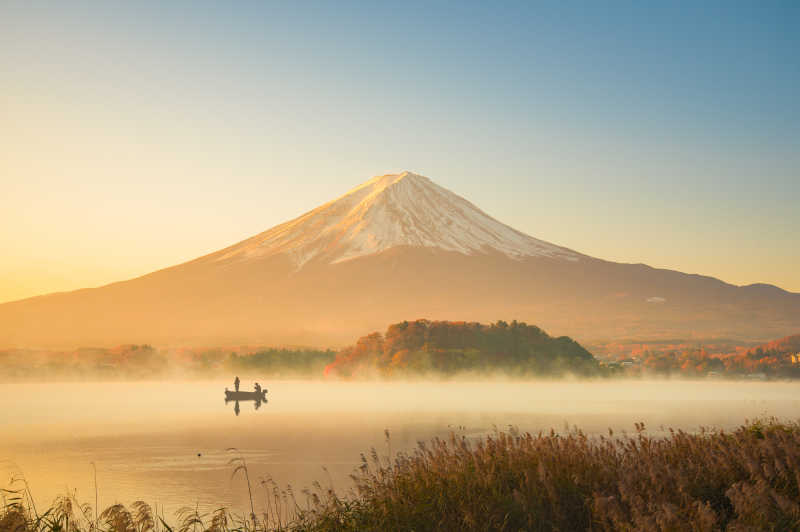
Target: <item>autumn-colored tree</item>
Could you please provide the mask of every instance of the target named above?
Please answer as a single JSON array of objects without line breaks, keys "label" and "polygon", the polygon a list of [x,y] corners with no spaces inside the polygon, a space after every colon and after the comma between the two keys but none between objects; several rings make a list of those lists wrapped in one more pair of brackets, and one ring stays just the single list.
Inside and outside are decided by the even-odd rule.
[{"label": "autumn-colored tree", "polygon": [[390,325],[384,335],[373,333],[358,340],[355,345],[341,350],[333,363],[326,368],[326,375],[350,376],[355,375],[376,375],[390,376],[429,373],[448,375],[471,371],[492,372],[498,371],[513,374],[538,375],[560,375],[568,373],[583,375],[595,375],[601,372],[600,366],[588,351],[568,337],[553,338],[537,327],[513,320],[510,324],[502,320],[488,325],[473,322],[416,320],[412,322],[406,321]]}]

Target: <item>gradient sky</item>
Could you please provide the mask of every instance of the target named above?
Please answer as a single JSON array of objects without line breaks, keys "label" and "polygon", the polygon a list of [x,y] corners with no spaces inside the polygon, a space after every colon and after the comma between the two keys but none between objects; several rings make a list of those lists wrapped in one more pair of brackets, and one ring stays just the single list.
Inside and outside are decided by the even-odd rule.
[{"label": "gradient sky", "polygon": [[0,3],[0,301],[121,280],[188,260],[231,244],[305,212],[375,175],[412,169],[472,201],[498,219],[532,235],[597,257],[711,275],[736,284],[765,282],[800,291],[800,2],[672,2],[516,3],[352,2],[309,3],[143,2],[5,2]]}]

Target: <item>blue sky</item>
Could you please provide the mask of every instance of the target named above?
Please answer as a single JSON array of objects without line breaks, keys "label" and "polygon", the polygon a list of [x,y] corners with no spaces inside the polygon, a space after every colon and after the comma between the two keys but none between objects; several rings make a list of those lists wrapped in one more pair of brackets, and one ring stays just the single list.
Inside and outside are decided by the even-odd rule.
[{"label": "blue sky", "polygon": [[6,2],[0,5],[0,139],[7,148],[0,156],[0,182],[7,193],[0,203],[0,243],[6,258],[0,268],[0,300],[114,281],[180,262],[233,243],[304,212],[377,174],[411,169],[468,198],[495,217],[534,236],[599,257],[713,275],[734,283],[769,282],[800,292],[798,236],[800,183],[800,4],[793,2],[423,3],[323,2],[315,3],[219,2],[60,3]]}]

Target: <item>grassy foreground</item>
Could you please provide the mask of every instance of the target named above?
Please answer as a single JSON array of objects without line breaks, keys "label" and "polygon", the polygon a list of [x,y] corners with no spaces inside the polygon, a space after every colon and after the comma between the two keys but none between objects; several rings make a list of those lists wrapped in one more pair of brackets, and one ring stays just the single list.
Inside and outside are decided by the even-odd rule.
[{"label": "grassy foreground", "polygon": [[0,531],[106,530],[139,532],[160,530],[201,531],[249,530],[321,531],[368,530],[562,530],[696,530],[800,530],[800,426],[770,420],[750,423],[732,432],[708,431],[693,435],[678,430],[665,437],[649,437],[641,424],[634,435],[588,437],[577,429],[565,434],[521,434],[513,430],[475,441],[457,437],[423,443],[412,453],[398,455],[391,463],[372,452],[353,475],[354,489],[343,497],[318,485],[296,497],[292,490],[267,487],[263,501],[256,500],[253,508],[261,506],[261,516],[234,516],[224,509],[202,516],[194,509],[183,509],[170,523],[142,501],[129,508],[116,505],[95,516],[94,510],[65,495],[48,510],[38,512],[23,489],[8,499],[0,515]]}]

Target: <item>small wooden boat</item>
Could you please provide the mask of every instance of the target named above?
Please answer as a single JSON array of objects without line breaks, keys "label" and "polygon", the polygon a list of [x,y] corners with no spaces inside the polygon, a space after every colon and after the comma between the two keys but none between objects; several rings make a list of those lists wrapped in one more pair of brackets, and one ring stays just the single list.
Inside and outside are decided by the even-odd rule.
[{"label": "small wooden boat", "polygon": [[260,394],[254,391],[232,391],[225,389],[225,400],[230,401],[234,400],[241,401],[253,400],[256,401],[262,401],[266,402],[266,398],[267,390],[263,389]]}]

